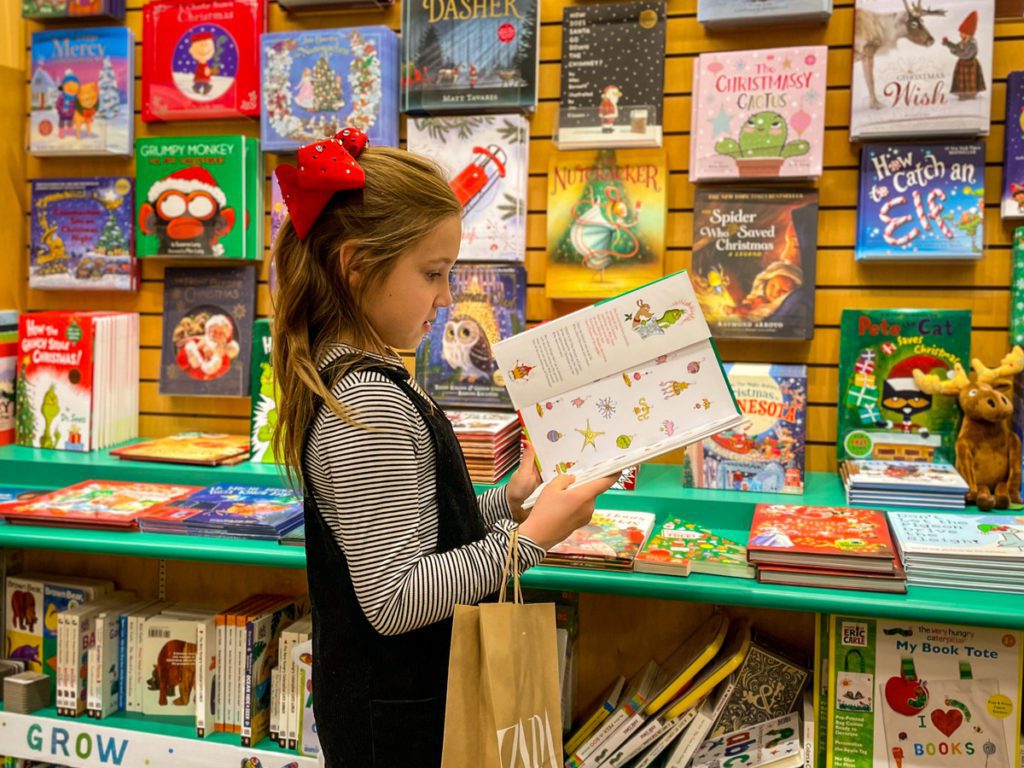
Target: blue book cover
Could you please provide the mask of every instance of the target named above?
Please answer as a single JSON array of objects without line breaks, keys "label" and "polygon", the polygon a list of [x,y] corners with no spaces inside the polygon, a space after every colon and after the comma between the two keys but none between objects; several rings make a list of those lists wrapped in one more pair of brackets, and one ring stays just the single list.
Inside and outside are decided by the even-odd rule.
[{"label": "blue book cover", "polygon": [[711,28],[734,28],[773,24],[804,22],[827,21],[832,13],[832,0],[758,0],[754,3],[749,0],[698,0],[697,17],[699,22]]},{"label": "blue book cover", "polygon": [[526,274],[522,266],[459,265],[452,273],[451,288],[453,299],[451,306],[439,308],[430,331],[417,350],[416,373],[419,384],[441,405],[470,409],[481,407],[512,407],[492,350],[492,345],[525,329]]},{"label": "blue book cover", "polygon": [[253,486],[215,485],[193,493],[186,497],[163,505],[145,516],[148,520],[179,521],[188,529],[273,530],[283,533],[302,523],[303,500],[289,489]]},{"label": "blue book cover", "polygon": [[132,155],[134,121],[134,40],[131,30],[123,27],[54,30],[32,33],[31,49],[30,102],[30,153],[38,155]]},{"label": "blue book cover", "polygon": [[113,290],[134,290],[137,286],[137,263],[134,257],[134,214],[133,181],[127,177],[87,177],[83,178],[48,178],[31,180],[31,204],[29,284],[32,289]]},{"label": "blue book cover", "polygon": [[1001,212],[1002,218],[1024,218],[1024,71],[1015,71],[1008,74],[1006,86],[1007,97],[1006,108],[1003,178],[1004,187],[1002,195]]},{"label": "blue book cover", "polygon": [[855,259],[862,260],[922,261],[936,259],[978,259],[982,256],[985,158],[984,142],[980,141],[919,144],[885,143],[865,144],[862,150]]},{"label": "blue book cover", "polygon": [[728,380],[740,409],[747,421],[738,428],[721,432],[687,448],[683,468],[683,487],[801,494],[804,488],[807,382],[807,370],[805,365],[751,364],[724,364]]},{"label": "blue book cover", "polygon": [[263,150],[290,152],[307,143],[333,135],[346,126],[357,128],[367,134],[371,146],[398,146],[398,36],[385,25],[265,34],[261,35],[262,104],[261,111],[261,134]]}]

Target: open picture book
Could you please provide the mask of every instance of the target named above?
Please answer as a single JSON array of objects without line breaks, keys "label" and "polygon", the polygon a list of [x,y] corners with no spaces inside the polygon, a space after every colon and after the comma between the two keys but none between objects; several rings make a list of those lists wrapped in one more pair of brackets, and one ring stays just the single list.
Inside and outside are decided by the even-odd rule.
[{"label": "open picture book", "polygon": [[[579,484],[647,460],[741,424],[744,419],[733,396],[687,273],[682,271],[498,342],[492,349],[510,397],[534,446],[542,479],[546,483],[559,474],[572,473]],[[526,502],[528,506],[535,500],[543,486]]]}]

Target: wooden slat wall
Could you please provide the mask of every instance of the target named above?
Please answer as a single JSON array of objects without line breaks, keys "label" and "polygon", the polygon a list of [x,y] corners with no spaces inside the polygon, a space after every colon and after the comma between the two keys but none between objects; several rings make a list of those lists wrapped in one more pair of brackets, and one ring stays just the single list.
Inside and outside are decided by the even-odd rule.
[{"label": "wooden slat wall", "polygon": [[[815,336],[811,342],[760,343],[722,342],[724,360],[805,363],[809,364],[808,469],[834,470],[838,335],[842,307],[970,308],[974,314],[973,354],[992,361],[1002,355],[1008,342],[1011,228],[999,220],[1006,75],[1024,55],[1024,21],[997,22],[993,85],[993,125],[987,148],[985,257],[977,264],[931,265],[925,270],[890,264],[861,265],[852,261],[859,154],[848,136],[853,24],[852,0],[840,0],[828,26],[776,31],[769,36],[773,45],[828,44],[829,58],[824,175],[820,182],[821,195]],[[158,392],[163,263],[149,260],[144,265],[142,290],[136,295],[27,292],[26,308],[105,308],[142,312],[141,430],[145,436],[158,436],[186,429],[247,431],[248,399],[161,397]],[[665,142],[670,164],[667,269],[689,268],[694,189],[687,177],[692,66],[698,52],[756,47],[767,38],[756,30],[707,35],[695,19],[696,0],[670,0],[666,65]],[[547,166],[554,149],[551,138],[558,102],[562,7],[578,0],[542,0],[540,103],[531,120],[530,175],[528,201],[528,319],[534,323],[574,309],[572,304],[547,300],[544,295]],[[399,5],[380,11],[286,13],[274,0],[267,4],[270,31],[385,23],[398,31],[401,17]],[[134,173],[133,161],[110,158],[42,159],[27,158],[27,177],[43,176]],[[259,122],[247,120],[146,125],[136,118],[136,135],[259,134]],[[145,0],[130,0],[126,23],[136,34],[136,71],[141,72],[141,8]],[[265,262],[260,271],[258,311],[263,316],[270,311]],[[5,249],[2,259],[24,262],[24,245],[19,252]],[[266,155],[267,196],[276,156]],[[27,234],[28,187],[25,183],[22,207]],[[26,36],[25,69],[29,68]],[[38,27],[27,23],[26,33]]]}]

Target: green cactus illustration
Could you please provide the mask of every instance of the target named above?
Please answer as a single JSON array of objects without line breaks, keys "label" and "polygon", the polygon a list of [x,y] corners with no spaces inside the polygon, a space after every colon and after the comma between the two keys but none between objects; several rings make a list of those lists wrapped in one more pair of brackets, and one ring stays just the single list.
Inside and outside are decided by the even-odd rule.
[{"label": "green cactus illustration", "polygon": [[757,113],[749,117],[740,132],[739,141],[731,138],[721,139],[715,146],[715,152],[738,159],[778,157],[785,158],[807,154],[810,150],[810,143],[804,140],[797,140],[787,143],[788,127],[785,118],[778,113],[767,111]]}]

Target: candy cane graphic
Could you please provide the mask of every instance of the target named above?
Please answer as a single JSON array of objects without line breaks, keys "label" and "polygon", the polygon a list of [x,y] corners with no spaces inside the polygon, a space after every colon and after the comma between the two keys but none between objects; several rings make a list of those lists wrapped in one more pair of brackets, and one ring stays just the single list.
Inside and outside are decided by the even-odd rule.
[{"label": "candy cane graphic", "polygon": [[947,239],[953,239],[955,236],[953,232],[942,215],[943,206],[935,200],[944,202],[946,198],[944,191],[940,188],[936,188],[929,192],[927,201],[928,205],[928,217],[933,219],[936,222],[937,226]]},{"label": "candy cane graphic", "polygon": [[[923,229],[930,232],[931,228],[925,213],[923,201],[920,193],[916,189],[912,193],[912,199],[916,215]],[[929,213],[931,213],[931,195],[929,195]],[[940,205],[939,210],[942,210]]]},{"label": "candy cane graphic", "polygon": [[907,201],[905,196],[900,195],[889,200],[881,208],[879,214],[882,221],[887,222],[883,233],[883,237],[886,243],[893,246],[902,246],[907,244],[920,234],[920,229],[916,226],[912,227],[905,235],[897,237],[893,234],[898,228],[910,221],[914,218],[909,213],[901,216],[890,217],[889,213],[895,206],[905,204]]}]

